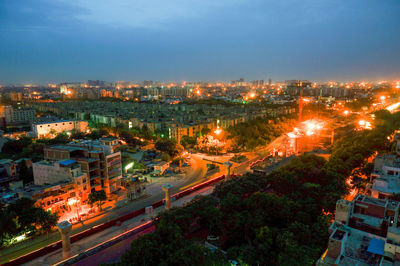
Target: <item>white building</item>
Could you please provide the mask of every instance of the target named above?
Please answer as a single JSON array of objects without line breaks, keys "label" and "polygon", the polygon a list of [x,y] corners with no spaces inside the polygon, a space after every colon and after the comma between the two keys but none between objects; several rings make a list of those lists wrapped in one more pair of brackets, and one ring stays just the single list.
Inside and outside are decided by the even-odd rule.
[{"label": "white building", "polygon": [[60,121],[46,122],[37,123],[33,123],[32,125],[32,129],[35,137],[38,138],[43,138],[47,136],[50,136],[53,132],[55,133],[70,132],[74,131],[79,132],[86,132],[89,128],[88,122],[86,121],[64,120]]},{"label": "white building", "polygon": [[79,186],[80,185],[87,183],[90,188],[90,185],[86,173],[83,173],[80,164],[74,160],[71,159],[61,160],[53,163],[45,160],[32,164],[33,169],[34,183],[36,185],[41,185],[52,184],[64,181],[71,180],[76,180],[76,182],[80,182]]},{"label": "white building", "polygon": [[377,198],[390,198],[394,194],[400,193],[400,161],[393,155],[377,156],[374,165],[374,170],[371,176],[371,184],[369,189],[372,197]]}]

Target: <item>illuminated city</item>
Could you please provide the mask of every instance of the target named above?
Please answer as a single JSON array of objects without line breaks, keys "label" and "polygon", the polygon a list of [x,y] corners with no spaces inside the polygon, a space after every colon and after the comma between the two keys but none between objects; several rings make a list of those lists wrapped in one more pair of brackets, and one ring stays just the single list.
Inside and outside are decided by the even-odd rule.
[{"label": "illuminated city", "polygon": [[400,56],[399,21],[400,4],[395,1],[248,1],[112,1],[22,1],[5,1],[0,7],[0,265],[246,265],[391,266],[400,265]]}]

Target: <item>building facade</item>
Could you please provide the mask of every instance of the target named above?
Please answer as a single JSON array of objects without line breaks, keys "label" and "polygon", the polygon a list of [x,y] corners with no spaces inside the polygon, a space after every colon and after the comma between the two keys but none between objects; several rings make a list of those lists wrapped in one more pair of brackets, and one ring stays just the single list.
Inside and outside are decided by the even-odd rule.
[{"label": "building facade", "polygon": [[89,125],[87,121],[65,120],[60,120],[62,121],[47,122],[33,123],[32,125],[32,129],[33,133],[36,138],[44,138],[47,136],[51,136],[54,132],[54,134],[58,134],[64,132],[85,132],[89,129]]},{"label": "building facade", "polygon": [[104,138],[97,141],[84,140],[76,142],[72,142],[66,145],[58,145],[44,148],[44,159],[50,161],[54,161],[66,159],[71,159],[77,161],[80,165],[83,172],[86,173],[90,181],[90,187],[91,191],[104,190],[107,195],[116,191],[120,185],[120,180],[122,177],[122,166],[121,153],[115,149],[119,146],[118,140],[110,138]]}]

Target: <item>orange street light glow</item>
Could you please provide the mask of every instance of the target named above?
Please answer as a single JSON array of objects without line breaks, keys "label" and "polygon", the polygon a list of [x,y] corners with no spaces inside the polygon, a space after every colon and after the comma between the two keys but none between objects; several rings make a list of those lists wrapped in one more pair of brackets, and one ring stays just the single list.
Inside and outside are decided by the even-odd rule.
[{"label": "orange street light glow", "polygon": [[306,125],[309,130],[314,130],[316,128],[316,124],[313,122],[308,122]]},{"label": "orange street light glow", "polygon": [[73,205],[77,203],[77,200],[73,198],[70,198],[68,201],[68,205]]},{"label": "orange street light glow", "polygon": [[218,135],[222,132],[222,128],[221,130],[218,126],[217,129],[213,132],[217,135]]},{"label": "orange street light glow", "polygon": [[358,122],[360,126],[365,126],[366,125],[366,121],[365,120],[361,120]]},{"label": "orange street light glow", "polygon": [[307,136],[310,136],[314,134],[314,132],[310,130],[307,130],[306,133]]}]

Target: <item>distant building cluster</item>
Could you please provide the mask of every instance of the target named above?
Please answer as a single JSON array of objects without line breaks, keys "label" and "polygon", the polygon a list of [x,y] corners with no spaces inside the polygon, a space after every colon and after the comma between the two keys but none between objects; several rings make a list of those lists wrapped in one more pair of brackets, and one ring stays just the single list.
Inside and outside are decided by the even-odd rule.
[{"label": "distant building cluster", "polygon": [[[68,116],[72,115],[79,119],[89,118],[93,121],[115,127],[118,124],[124,124],[129,128],[135,127],[140,128],[146,127],[151,132],[165,132],[171,138],[178,140],[183,136],[195,136],[205,128],[214,129],[217,125],[218,120],[221,127],[225,128],[259,117],[274,117],[294,113],[296,109],[290,106],[271,107],[267,108],[256,106],[239,105],[227,106],[222,105],[190,104],[146,103],[89,101],[87,102],[56,102],[34,103],[30,104],[31,107],[43,112],[52,112],[60,116]],[[45,124],[44,129],[51,128]]]}]

